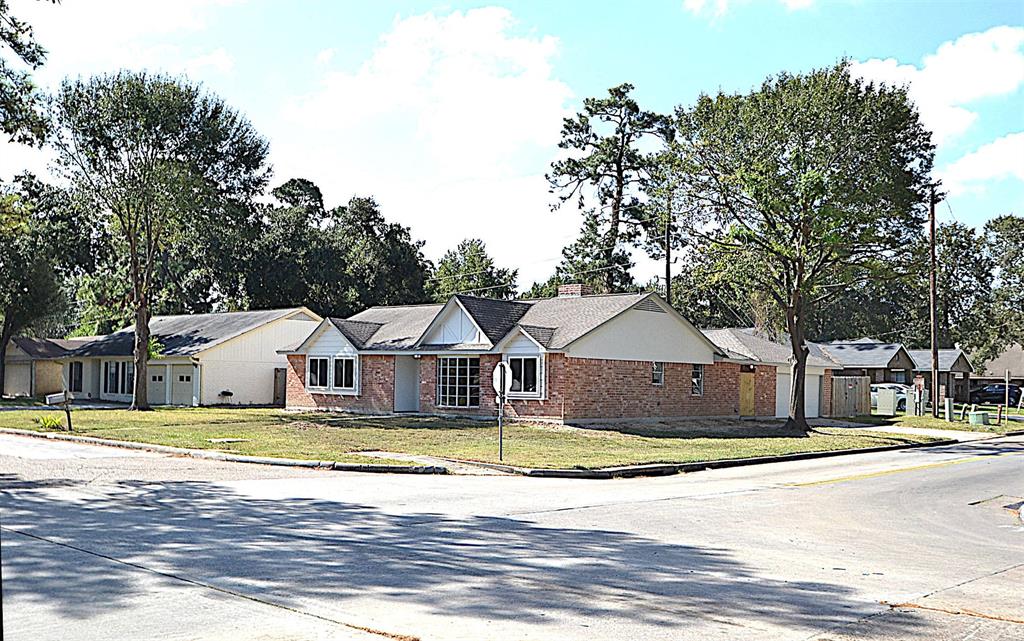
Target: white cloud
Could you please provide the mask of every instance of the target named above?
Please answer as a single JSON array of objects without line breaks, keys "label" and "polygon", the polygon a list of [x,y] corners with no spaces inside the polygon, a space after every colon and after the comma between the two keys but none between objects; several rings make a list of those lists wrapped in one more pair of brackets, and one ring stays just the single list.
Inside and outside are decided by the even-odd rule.
[{"label": "white cloud", "polygon": [[956,196],[966,192],[984,190],[986,182],[1010,178],[1024,181],[1024,131],[1006,135],[967,154],[943,168],[938,173],[950,195]]},{"label": "white cloud", "polygon": [[999,26],[984,32],[968,34],[944,43],[934,53],[924,57],[921,65],[901,64],[894,59],[871,59],[853,64],[853,73],[870,80],[898,85],[906,84],[911,97],[917,104],[924,124],[933,131],[935,144],[942,144],[967,131],[979,116],[966,106],[980,99],[1011,94],[1024,84],[1024,27]]},{"label": "white cloud", "polygon": [[[713,19],[719,18],[726,14],[731,6],[739,4],[745,4],[752,0],[683,0],[683,5],[684,9],[697,16],[708,15]],[[795,11],[809,8],[814,4],[816,0],[778,0],[788,11]]]},{"label": "white cloud", "polygon": [[328,48],[322,50],[318,52],[315,58],[315,62],[319,65],[326,65],[330,63],[333,59],[336,52],[335,48]]},{"label": "white cloud", "polygon": [[234,60],[225,49],[220,48],[207,54],[201,55],[185,61],[182,65],[187,75],[194,76],[203,74],[208,70],[222,74],[230,72],[234,66]]},{"label": "white cloud", "polygon": [[501,265],[521,267],[521,285],[550,275],[565,240],[574,236],[580,220],[573,212],[550,213],[551,198],[542,174],[556,153],[562,118],[569,114],[570,87],[553,76],[552,61],[559,49],[556,38],[534,34],[520,35],[511,12],[501,8],[484,8],[444,15],[426,14],[397,20],[358,69],[324,72],[318,91],[289,100],[276,123],[255,123],[270,135],[277,182],[299,175],[318,182],[330,203],[345,201],[354,193],[377,196],[387,217],[411,226],[414,236],[427,241],[426,252],[434,259],[466,237],[482,237]]}]

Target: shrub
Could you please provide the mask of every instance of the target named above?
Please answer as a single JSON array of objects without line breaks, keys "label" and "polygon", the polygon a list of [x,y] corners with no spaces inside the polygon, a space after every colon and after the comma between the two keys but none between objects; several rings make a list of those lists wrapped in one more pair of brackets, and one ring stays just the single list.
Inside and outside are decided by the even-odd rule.
[{"label": "shrub", "polygon": [[48,430],[60,430],[64,429],[63,422],[57,416],[51,415],[45,415],[38,417],[37,421],[41,428]]}]

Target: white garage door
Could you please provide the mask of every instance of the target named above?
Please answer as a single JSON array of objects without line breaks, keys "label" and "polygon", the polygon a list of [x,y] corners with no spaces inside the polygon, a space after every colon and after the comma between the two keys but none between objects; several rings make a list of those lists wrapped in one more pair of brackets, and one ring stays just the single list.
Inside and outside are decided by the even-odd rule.
[{"label": "white garage door", "polygon": [[[822,376],[817,374],[807,374],[805,381],[805,417],[810,418],[816,418],[820,416],[820,409],[819,404]],[[784,372],[780,367],[777,373],[776,394],[776,417],[783,418],[787,417],[789,413],[789,398],[791,390],[791,377],[786,367]]]},{"label": "white garage door", "polygon": [[31,363],[15,363],[7,362],[5,370],[5,377],[3,394],[9,396],[29,396],[31,392]]}]

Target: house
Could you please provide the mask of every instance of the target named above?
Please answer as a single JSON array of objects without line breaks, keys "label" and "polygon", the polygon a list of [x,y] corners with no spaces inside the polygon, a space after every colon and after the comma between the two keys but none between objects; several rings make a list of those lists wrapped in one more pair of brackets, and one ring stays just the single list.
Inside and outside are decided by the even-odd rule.
[{"label": "house", "polygon": [[87,337],[67,340],[25,337],[15,337],[9,342],[4,360],[5,368],[5,378],[3,388],[3,396],[35,397],[63,391],[62,366],[58,359],[63,358],[72,351],[95,337]]},{"label": "house", "polygon": [[[148,401],[155,405],[258,405],[283,404],[286,361],[276,350],[306,336],[321,318],[304,307],[285,309],[152,317],[149,327],[152,337],[161,346],[159,358],[148,361]],[[135,334],[132,326],[108,335],[85,340],[59,357],[67,387],[78,398],[123,402],[132,401],[135,374],[133,356]]]},{"label": "house", "polygon": [[857,340],[826,342],[816,344],[827,358],[837,363],[842,368],[833,374],[837,376],[868,376],[872,384],[885,382],[911,384],[916,363],[906,348],[901,343],[884,343],[867,338],[855,339]]},{"label": "house", "polygon": [[[966,354],[958,348],[938,350],[938,364],[939,398],[951,398],[959,402],[968,402],[970,390],[970,375],[975,370]],[[922,389],[931,390],[932,357],[931,350],[908,350],[916,364],[915,371],[914,384]]]},{"label": "house", "polygon": [[[742,371],[745,366],[757,370],[758,365],[729,358],[725,353],[655,293],[590,295],[579,285],[563,285],[555,298],[511,302],[457,294],[443,304],[373,307],[346,319],[326,318],[302,342],[281,351],[289,357],[287,407],[383,414],[396,412],[493,417],[498,409],[491,385],[492,371],[498,362],[508,362],[514,380],[505,411],[509,416],[565,422],[775,413],[775,375]],[[740,400],[742,385],[753,386],[753,391]]]},{"label": "house", "polygon": [[975,387],[995,383],[1001,383],[1005,382],[1006,371],[1010,371],[1010,382],[1024,387],[1024,346],[1018,344],[1010,346],[997,356],[984,364],[980,369],[971,376],[971,385]]},{"label": "house", "polygon": [[[704,334],[729,357],[729,361],[739,363],[742,371],[757,372],[758,377],[774,378],[774,383],[764,382],[758,386],[758,391],[774,388],[774,395],[757,399],[758,415],[788,416],[791,390],[791,366],[792,350],[790,346],[771,340],[756,328],[725,328],[721,329],[703,329]],[[828,415],[831,403],[832,375],[840,366],[826,356],[820,346],[809,344],[809,352],[806,364],[804,397],[805,401],[805,417],[812,418]]]}]

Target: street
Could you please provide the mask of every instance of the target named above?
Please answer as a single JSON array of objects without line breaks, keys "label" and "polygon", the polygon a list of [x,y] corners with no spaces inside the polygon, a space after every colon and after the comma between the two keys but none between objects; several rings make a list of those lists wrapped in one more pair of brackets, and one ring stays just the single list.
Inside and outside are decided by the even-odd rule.
[{"label": "street", "polygon": [[433,476],[354,474],[204,461],[0,434],[0,525],[2,529],[4,640],[127,639],[420,639],[427,640],[536,639],[754,640],[1024,639],[1024,524],[1010,507],[1024,500],[1024,436],[948,446],[716,470],[668,477],[605,481],[486,476]]}]

